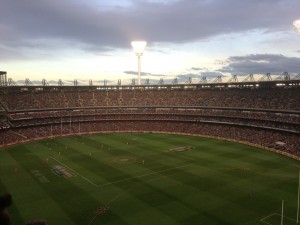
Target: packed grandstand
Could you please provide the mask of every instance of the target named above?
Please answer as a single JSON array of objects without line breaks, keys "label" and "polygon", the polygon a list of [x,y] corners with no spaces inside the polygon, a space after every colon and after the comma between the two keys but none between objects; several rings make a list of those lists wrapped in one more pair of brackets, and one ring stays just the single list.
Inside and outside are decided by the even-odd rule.
[{"label": "packed grandstand", "polygon": [[290,156],[300,157],[300,80],[253,82],[235,83],[189,84],[125,86],[46,86],[0,86],[0,145],[3,146],[42,138],[46,138],[64,135],[76,135],[86,133],[109,132],[161,132],[182,133],[208,136],[251,144],[279,151]]}]

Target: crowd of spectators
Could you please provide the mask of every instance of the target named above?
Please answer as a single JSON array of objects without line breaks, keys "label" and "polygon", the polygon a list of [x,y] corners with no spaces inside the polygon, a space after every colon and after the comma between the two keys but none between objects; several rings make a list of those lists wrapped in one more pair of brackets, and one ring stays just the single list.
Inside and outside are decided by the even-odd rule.
[{"label": "crowd of spectators", "polygon": [[5,129],[11,128],[10,127],[10,125],[5,121],[0,120],[0,130]]},{"label": "crowd of spectators", "polygon": [[284,88],[246,89],[229,89],[173,90],[120,90],[82,91],[36,92],[0,92],[0,102],[4,107],[0,120],[0,145],[4,145],[26,141],[34,139],[64,135],[72,135],[93,132],[129,132],[133,131],[140,132],[177,132],[204,135],[246,142],[266,147],[270,147],[299,156],[300,146],[299,140],[300,124],[300,93],[299,88]]},{"label": "crowd of spectators", "polygon": [[81,133],[106,132],[167,132],[193,134],[222,138],[238,141],[245,142],[256,145],[277,149],[294,155],[300,157],[300,141],[299,134],[288,133],[274,130],[262,129],[253,127],[253,128],[223,124],[209,124],[190,121],[191,122],[173,121],[164,121],[163,123],[160,121],[107,121],[85,122],[70,124],[61,124],[27,127],[14,129],[14,131],[2,131],[0,138],[0,145],[16,142],[15,143],[23,141],[46,137],[50,138],[51,137],[63,135],[77,135]]},{"label": "crowd of spectators", "polygon": [[265,127],[277,129],[283,129],[291,131],[300,132],[300,123],[284,122],[269,120],[259,119],[261,118],[254,119],[250,118],[221,116],[194,114],[171,114],[167,113],[145,114],[133,114],[119,113],[111,114],[107,114],[83,115],[78,115],[55,117],[30,118],[24,119],[20,119],[12,120],[13,127],[20,127],[45,124],[75,123],[77,122],[92,121],[101,121],[105,120],[108,121],[129,120],[152,121],[181,121],[183,122],[194,121],[210,123],[225,123],[242,125],[247,126],[252,126]]},{"label": "crowd of spectators", "polygon": [[70,110],[65,109],[56,110],[21,112],[11,112],[7,115],[13,127],[30,126],[34,125],[49,124],[69,123],[89,121],[116,120],[154,120],[167,121],[171,120],[182,121],[194,121],[212,123],[225,123],[242,125],[247,126],[252,126],[265,127],[277,129],[283,129],[298,132],[300,131],[300,114],[288,112],[272,112],[261,110],[247,110],[227,108],[199,108],[195,107],[181,108],[171,108],[155,107],[149,108],[145,107],[131,108],[122,108],[84,109],[86,108]]},{"label": "crowd of spectators", "polygon": [[56,108],[80,107],[99,106],[193,106],[226,107],[249,108],[279,109],[284,110],[300,110],[300,96],[298,88],[254,89],[245,88],[243,89],[233,88],[231,89],[212,89],[180,90],[129,90],[115,91],[117,90],[81,91],[49,92],[36,92],[38,93],[26,92],[21,94],[17,92],[0,92],[0,99],[3,105],[10,110],[20,110],[37,109]]},{"label": "crowd of spectators", "polygon": [[63,109],[59,110],[54,110],[21,112],[12,112],[8,114],[8,117],[14,120],[29,119],[37,119],[46,118],[74,116],[93,116],[110,114],[158,114],[181,115],[187,115],[210,116],[215,116],[254,119],[268,120],[281,122],[285,122],[300,123],[300,113],[282,112],[283,111],[278,112],[274,111],[272,112],[264,111],[264,109],[260,110],[248,110],[229,108],[202,108],[194,107],[182,108],[154,107],[150,108],[144,107],[132,108],[128,108],[118,108],[96,109],[85,109],[85,108],[70,110]]}]

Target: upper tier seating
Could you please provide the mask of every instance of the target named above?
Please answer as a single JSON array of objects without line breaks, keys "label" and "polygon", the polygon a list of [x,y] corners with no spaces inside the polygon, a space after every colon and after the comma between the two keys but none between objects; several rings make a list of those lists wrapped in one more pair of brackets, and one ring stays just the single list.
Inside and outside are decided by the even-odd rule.
[{"label": "upper tier seating", "polygon": [[288,110],[300,111],[300,92],[298,88],[286,89],[287,88],[265,89],[238,89],[221,89],[179,90],[151,90],[143,91],[139,90],[105,91],[76,91],[54,92],[18,93],[18,92],[0,93],[0,100],[5,107],[9,110],[28,110],[37,109],[60,108],[80,107],[107,106],[192,106],[215,107],[226,107],[249,108],[265,109]]}]

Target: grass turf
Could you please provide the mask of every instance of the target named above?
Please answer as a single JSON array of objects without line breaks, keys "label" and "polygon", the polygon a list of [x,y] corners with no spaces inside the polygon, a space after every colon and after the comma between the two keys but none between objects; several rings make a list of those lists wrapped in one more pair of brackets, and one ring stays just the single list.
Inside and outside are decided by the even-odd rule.
[{"label": "grass turf", "polygon": [[[247,225],[262,224],[280,224],[280,217],[281,207],[281,200],[285,200],[285,215],[287,224],[293,224],[296,216],[299,162],[279,155],[252,147],[229,142],[198,137],[163,134],[98,134],[48,139],[0,149],[0,193],[9,192],[13,195],[13,204],[9,209],[13,224],[21,224],[27,221],[40,218],[44,219],[50,224],[62,225],[133,224],[143,225],[194,224],[208,225],[227,224]],[[61,166],[70,177],[58,176],[51,170],[56,166]],[[192,147],[186,151],[175,152],[167,150],[188,146]]]}]

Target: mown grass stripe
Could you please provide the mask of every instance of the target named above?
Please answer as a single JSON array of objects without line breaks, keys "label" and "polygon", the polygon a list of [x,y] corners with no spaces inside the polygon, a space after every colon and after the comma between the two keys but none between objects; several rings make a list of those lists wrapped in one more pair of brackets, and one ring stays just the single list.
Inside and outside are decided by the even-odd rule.
[{"label": "mown grass stripe", "polygon": [[[203,224],[242,224],[253,225],[259,223],[260,219],[272,212],[276,212],[276,206],[279,199],[284,199],[288,202],[286,206],[286,211],[288,218],[294,213],[299,163],[272,153],[261,151],[256,148],[203,138],[176,135],[146,134],[99,134],[45,140],[5,149],[5,154],[0,155],[0,173],[2,182],[22,194],[28,194],[28,202],[45,205],[45,214],[49,224],[60,224],[59,219],[66,224],[82,225],[87,224],[95,215],[93,210],[102,205],[110,205],[108,212],[96,218],[91,225],[104,224]],[[112,183],[99,188],[78,176],[69,178],[58,177],[51,173],[52,166],[56,164],[66,166],[98,185]],[[50,183],[46,185],[38,183],[30,173],[30,168],[37,168],[49,178]],[[193,146],[192,150],[180,153],[168,153],[167,148],[187,146]],[[133,157],[137,161],[125,164],[115,163],[113,159],[124,156]],[[12,179],[7,172],[13,173],[14,167],[19,164],[19,173],[28,174],[19,179]],[[25,211],[22,205],[22,214],[35,213],[29,206]],[[45,201],[34,199],[34,195],[41,196],[44,191]],[[56,218],[51,218],[51,212],[55,212]],[[182,165],[191,165],[181,168],[174,168]],[[5,160],[5,165],[1,165],[1,160]],[[52,163],[45,162],[48,157]],[[27,187],[20,188],[25,183]],[[11,154],[13,158],[9,159]]]},{"label": "mown grass stripe", "polygon": [[163,170],[158,171],[145,174],[144,174],[137,176],[124,179],[119,180],[112,182],[107,183],[99,185],[98,187],[103,187],[108,185],[120,183],[122,182],[131,180],[140,178],[149,176],[157,174],[162,174],[162,173],[177,169],[186,167],[191,165],[192,164],[188,164],[186,165],[178,166],[176,167]]}]

